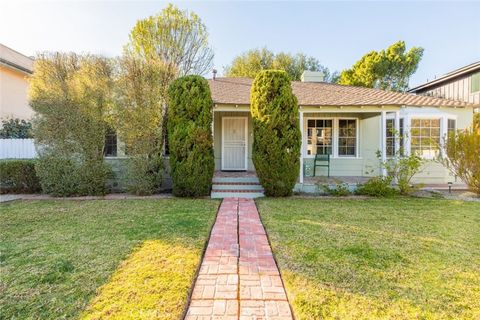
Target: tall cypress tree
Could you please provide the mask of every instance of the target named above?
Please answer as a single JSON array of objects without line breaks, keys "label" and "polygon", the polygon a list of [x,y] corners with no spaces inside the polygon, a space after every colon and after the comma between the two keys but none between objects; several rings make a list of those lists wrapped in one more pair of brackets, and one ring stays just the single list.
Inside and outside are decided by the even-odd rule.
[{"label": "tall cypress tree", "polygon": [[169,141],[171,174],[173,181],[173,194],[177,196],[203,196],[210,194],[214,169],[214,159],[213,142],[211,126],[213,118],[213,103],[208,82],[202,77],[194,75],[177,78],[169,87],[168,130],[168,137]]},{"label": "tall cypress tree", "polygon": [[251,112],[253,120],[253,127],[254,139],[252,155],[257,174],[267,196],[288,196],[292,194],[295,183],[299,175],[299,163],[301,140],[301,134],[299,126],[298,104],[297,99],[293,93],[290,81],[286,72],[275,70],[261,71],[256,77],[251,88]]}]

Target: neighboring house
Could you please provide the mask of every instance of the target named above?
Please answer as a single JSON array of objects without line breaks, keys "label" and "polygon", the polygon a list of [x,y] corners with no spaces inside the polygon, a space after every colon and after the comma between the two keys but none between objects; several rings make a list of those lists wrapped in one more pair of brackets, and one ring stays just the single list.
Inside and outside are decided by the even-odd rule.
[{"label": "neighboring house", "polygon": [[0,120],[11,118],[17,118],[29,120],[33,117],[34,113],[28,103],[28,90],[29,86],[28,79],[33,72],[33,59],[22,54],[0,43]]},{"label": "neighboring house", "polygon": [[463,101],[475,104],[480,104],[480,61],[468,65],[450,72],[434,80],[427,82],[409,90],[410,93],[448,99]]},{"label": "neighboring house", "polygon": [[[292,82],[293,92],[298,97],[300,126],[302,134],[302,143],[300,161],[301,167],[297,190],[306,190],[305,185],[313,185],[312,179],[306,178],[312,174],[312,163],[316,154],[330,154],[331,160],[330,175],[338,177],[348,177],[352,180],[381,174],[377,151],[381,151],[384,160],[396,152],[402,143],[406,154],[414,152],[423,157],[430,160],[415,181],[425,183],[441,183],[454,182],[454,177],[441,165],[433,160],[441,151],[438,147],[449,130],[466,128],[471,124],[473,117],[473,108],[479,106],[478,102],[474,104],[465,102],[359,87],[339,85],[319,82],[318,74],[308,73],[303,78],[303,82]],[[253,142],[252,121],[250,114],[250,91],[252,80],[247,78],[217,78],[209,80],[214,104],[214,122],[213,126],[215,163],[215,170],[231,171],[240,170],[255,171],[252,159],[252,146]],[[326,176],[326,168],[319,168],[316,174]],[[400,132],[404,138],[400,141],[394,137],[394,132]]]}]

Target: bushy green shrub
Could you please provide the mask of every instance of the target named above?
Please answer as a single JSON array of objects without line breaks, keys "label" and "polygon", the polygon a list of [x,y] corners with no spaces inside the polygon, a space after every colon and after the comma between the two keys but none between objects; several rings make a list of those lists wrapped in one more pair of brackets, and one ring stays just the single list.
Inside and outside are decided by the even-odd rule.
[{"label": "bushy green shrub", "polygon": [[2,125],[0,131],[0,139],[27,139],[33,137],[32,132],[32,126],[31,122],[21,119],[16,118],[14,119],[7,119],[2,121]]},{"label": "bushy green shrub", "polygon": [[149,156],[145,155],[131,155],[127,163],[127,173],[126,177],[127,181],[127,187],[129,192],[139,195],[150,195],[159,191],[162,183],[164,166],[163,165],[163,154],[158,154],[154,156],[152,155]]},{"label": "bushy green shrub", "polygon": [[267,196],[288,196],[292,194],[295,183],[299,175],[299,163],[301,140],[301,134],[299,126],[299,120],[297,99],[293,93],[290,81],[286,72],[275,70],[261,71],[256,77],[251,88],[251,112],[253,120],[253,130],[254,138],[252,156],[257,174]]},{"label": "bushy green shrub", "polygon": [[391,186],[392,178],[390,177],[374,177],[367,182],[363,184],[358,185],[355,193],[358,195],[364,195],[376,197],[389,197],[393,196],[397,194],[397,190]]},{"label": "bushy green shrub", "polygon": [[190,75],[176,79],[170,86],[169,91],[168,128],[171,174],[173,182],[173,194],[177,196],[203,196],[210,194],[214,169],[213,141],[211,128],[213,103],[209,86],[207,81],[199,76]]},{"label": "bushy green shrub", "polygon": [[476,112],[473,117],[473,127],[480,128],[480,112]]},{"label": "bushy green shrub", "polygon": [[333,196],[340,197],[351,195],[351,192],[347,183],[341,183],[334,185],[324,184],[320,184],[318,185],[319,189],[325,193],[325,194]]},{"label": "bushy green shrub", "polygon": [[35,62],[35,71],[30,80],[30,105],[37,114],[33,129],[37,145],[40,145],[37,166],[37,174],[40,179],[44,192],[54,195],[68,196],[73,195],[101,195],[107,193],[106,180],[109,171],[108,167],[104,162],[103,152],[105,143],[105,136],[108,128],[107,119],[111,113],[113,79],[113,69],[109,60],[105,58],[94,56],[80,56],[73,54],[52,53],[38,56]]},{"label": "bushy green shrub", "polygon": [[43,192],[55,196],[60,196],[64,197],[78,195],[104,195],[107,191],[106,187],[104,183],[112,173],[110,167],[101,162],[95,162],[88,164],[82,161],[66,157],[62,157],[55,154],[41,154],[36,164],[36,170],[37,174],[40,178],[41,185]]},{"label": "bushy green shrub", "polygon": [[466,183],[471,191],[479,195],[480,195],[480,123],[474,123],[473,126],[464,130],[459,130],[448,135],[445,148],[446,156],[442,159],[442,163],[452,172]]},{"label": "bushy green shrub", "polygon": [[390,178],[397,186],[401,194],[406,195],[411,194],[421,186],[419,184],[415,185],[410,182],[414,176],[420,172],[423,164],[424,164],[424,160],[415,153],[408,155],[403,155],[403,150],[398,150],[393,156],[385,160],[382,160],[382,156],[380,151],[377,151],[377,157],[380,162],[381,168],[385,170]]},{"label": "bushy green shrub", "polygon": [[41,191],[40,183],[35,170],[35,160],[2,160],[0,163],[0,193],[37,193]]}]

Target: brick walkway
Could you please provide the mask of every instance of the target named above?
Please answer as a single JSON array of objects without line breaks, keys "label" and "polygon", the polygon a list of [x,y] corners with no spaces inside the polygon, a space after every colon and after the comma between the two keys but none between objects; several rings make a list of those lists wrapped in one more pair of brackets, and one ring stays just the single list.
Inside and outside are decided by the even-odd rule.
[{"label": "brick walkway", "polygon": [[258,320],[264,319],[287,320],[293,320],[282,282],[269,245],[265,231],[259,217],[254,201],[250,199],[227,198],[222,201],[217,217],[192,295],[192,299],[185,319],[190,320],[225,319]]}]

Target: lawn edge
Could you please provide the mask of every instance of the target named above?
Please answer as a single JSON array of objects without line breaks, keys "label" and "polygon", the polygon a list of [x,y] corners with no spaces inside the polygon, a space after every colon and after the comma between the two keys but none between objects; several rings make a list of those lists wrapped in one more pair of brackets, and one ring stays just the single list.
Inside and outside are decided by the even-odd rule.
[{"label": "lawn edge", "polygon": [[220,201],[217,206],[217,208],[213,219],[211,225],[209,229],[208,236],[205,241],[204,244],[200,257],[199,264],[198,264],[193,277],[192,280],[191,285],[189,289],[186,301],[183,309],[182,315],[180,319],[184,320],[186,316],[188,311],[188,308],[192,300],[192,296],[195,285],[196,282],[199,275],[200,270],[210,238],[212,233],[213,227],[215,224],[220,208],[222,201]]},{"label": "lawn edge", "polygon": [[258,214],[261,223],[262,223],[263,227],[265,230],[266,237],[272,253],[272,256],[278,271],[279,271],[280,278],[285,292],[286,297],[290,310],[293,320],[296,320],[296,317],[290,301],[290,298],[287,290],[285,284],[283,277],[282,270],[279,266],[275,253],[273,249],[271,241],[266,227],[265,226],[264,222],[263,222],[261,213],[257,204],[257,200],[255,198],[254,201]]}]

